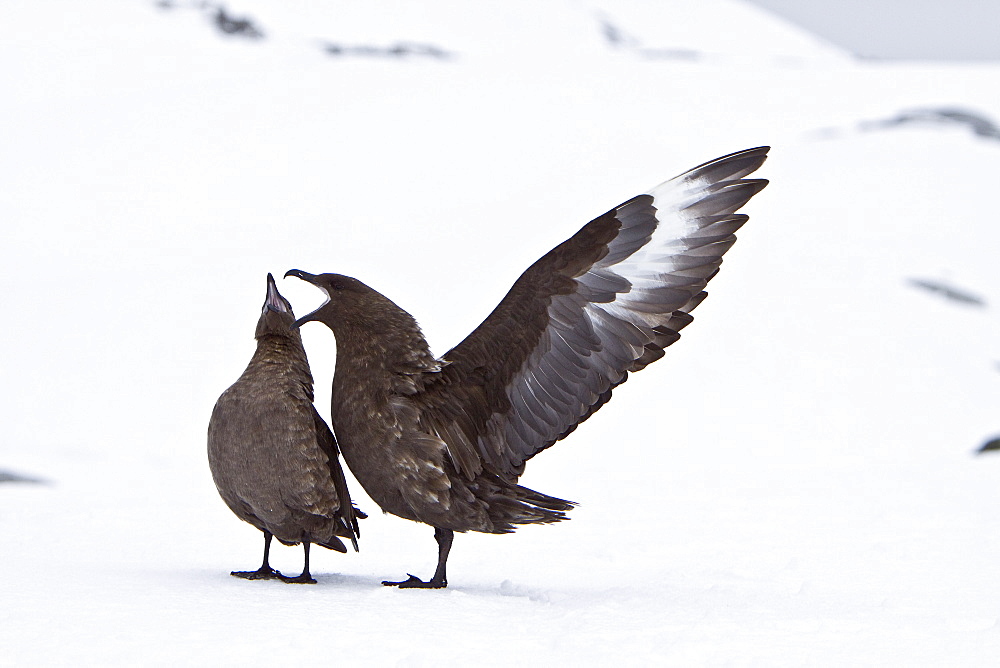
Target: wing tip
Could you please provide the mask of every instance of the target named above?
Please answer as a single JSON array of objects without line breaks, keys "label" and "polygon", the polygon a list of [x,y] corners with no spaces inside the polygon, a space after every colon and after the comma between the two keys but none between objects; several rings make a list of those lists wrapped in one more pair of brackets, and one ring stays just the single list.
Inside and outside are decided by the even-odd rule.
[{"label": "wing tip", "polygon": [[705,179],[711,182],[734,180],[740,180],[759,169],[767,159],[770,146],[757,147],[734,152],[706,162],[691,169],[676,178],[686,180]]},{"label": "wing tip", "polygon": [[701,182],[700,185],[711,184],[724,184],[735,181],[758,184],[754,194],[765,188],[769,181],[765,179],[746,179],[745,177],[757,171],[767,159],[770,146],[760,146],[731,153],[703,163],[654,187],[645,194],[657,198],[676,189],[680,184],[684,187],[694,182]]}]

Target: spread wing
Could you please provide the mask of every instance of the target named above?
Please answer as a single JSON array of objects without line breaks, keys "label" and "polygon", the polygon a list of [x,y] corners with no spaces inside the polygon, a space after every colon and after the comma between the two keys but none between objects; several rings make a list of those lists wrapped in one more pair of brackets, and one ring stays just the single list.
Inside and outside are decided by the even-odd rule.
[{"label": "spread wing", "polygon": [[511,480],[521,474],[525,461],[571,432],[610,399],[613,388],[664,354],[664,348],[681,338],[679,332],[692,321],[691,311],[704,299],[706,283],[717,273],[723,255],[736,240],[734,233],[749,219],[736,212],[767,184],[767,180],[743,178],[763,165],[768,146],[738,152],[701,165],[596,218],[525,271],[498,306],[478,328],[442,359],[448,363],[421,396],[424,427],[437,433],[448,445],[449,453],[459,472],[472,479],[485,469]]}]

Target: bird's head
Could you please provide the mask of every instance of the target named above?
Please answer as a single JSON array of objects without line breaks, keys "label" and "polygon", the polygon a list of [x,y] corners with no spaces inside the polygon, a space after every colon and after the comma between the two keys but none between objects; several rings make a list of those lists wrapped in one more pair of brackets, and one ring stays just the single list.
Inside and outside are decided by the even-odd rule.
[{"label": "bird's head", "polygon": [[292,327],[298,327],[309,321],[320,321],[332,328],[341,323],[360,323],[383,309],[385,304],[391,304],[393,308],[398,308],[382,295],[357,279],[339,274],[327,273],[316,275],[296,269],[286,272],[285,277],[294,276],[315,286],[324,292],[326,299],[316,310],[296,320]]},{"label": "bird's head", "polygon": [[266,297],[256,329],[256,339],[268,335],[291,336],[295,317],[290,304],[278,291],[273,276],[268,272]]},{"label": "bird's head", "polygon": [[317,275],[294,269],[286,272],[285,277],[294,276],[314,285],[324,292],[326,299],[317,309],[294,322],[293,328],[310,321],[318,321],[327,325],[336,336],[339,356],[341,349],[370,355],[375,351],[411,368],[418,362],[428,369],[437,366],[417,323],[411,315],[380,293],[359,280],[344,275],[328,273]]}]

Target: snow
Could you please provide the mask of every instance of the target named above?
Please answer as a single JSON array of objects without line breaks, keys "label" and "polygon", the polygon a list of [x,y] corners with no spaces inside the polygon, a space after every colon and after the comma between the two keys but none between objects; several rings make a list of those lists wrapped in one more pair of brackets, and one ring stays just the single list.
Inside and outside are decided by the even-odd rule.
[{"label": "snow", "polygon": [[[0,119],[0,269],[8,324],[0,334],[4,425],[0,469],[47,482],[0,483],[0,665],[232,665],[318,661],[401,666],[529,663],[559,665],[993,665],[1000,650],[1000,456],[973,456],[974,449],[999,432],[1000,348],[994,198],[1000,146],[960,128],[915,125],[860,133],[859,125],[910,108],[961,107],[998,119],[997,65],[863,65],[734,1],[485,3],[230,3],[229,12],[259,22],[264,40],[223,37],[200,10],[143,1],[4,3]],[[400,591],[379,586],[383,578],[431,574],[436,552],[430,528],[381,514],[353,483],[365,519],[359,555],[313,550],[314,587],[238,580],[227,573],[259,564],[261,534],[234,518],[214,492],[205,457],[205,430],[215,398],[239,376],[250,356],[267,271],[333,271],[358,276],[416,315],[439,355],[479,324],[525,267],[596,215],[703,161],[762,143],[775,147],[760,174],[773,182],[744,209],[751,216],[682,339],[570,438],[531,461],[523,484],[580,503],[571,521],[501,536],[459,535],[452,552],[447,591]],[[383,47],[402,41],[438,46],[452,57],[326,56],[323,41]],[[317,406],[326,414],[334,350],[328,330],[303,328],[317,383]],[[984,297],[983,309],[913,287],[912,279],[942,281]],[[323,295],[296,280],[278,285],[301,315],[318,305]],[[277,546],[274,567],[297,574],[302,550]],[[628,34],[618,47],[602,38],[602,21]]]}]

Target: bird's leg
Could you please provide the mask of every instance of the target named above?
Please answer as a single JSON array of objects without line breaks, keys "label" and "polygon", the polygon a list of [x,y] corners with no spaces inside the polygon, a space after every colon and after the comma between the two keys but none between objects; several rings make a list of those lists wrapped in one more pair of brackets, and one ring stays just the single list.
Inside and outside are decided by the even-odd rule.
[{"label": "bird's leg", "polygon": [[397,586],[401,588],[447,588],[446,564],[452,544],[454,534],[453,530],[435,527],[435,539],[438,544],[439,551],[437,568],[431,580],[426,582],[408,573],[408,580],[398,582],[382,581],[384,586]]},{"label": "bird's leg", "polygon": [[311,577],[309,565],[310,545],[312,544],[308,541],[303,541],[304,553],[304,566],[303,571],[299,576],[293,577],[281,576],[282,580],[287,583],[312,584],[315,584],[317,581]]},{"label": "bird's leg", "polygon": [[265,542],[263,561],[259,569],[255,571],[237,571],[231,572],[232,576],[253,580],[262,579],[278,579],[283,578],[282,574],[269,566],[269,552],[272,536],[269,531],[263,530]]}]

